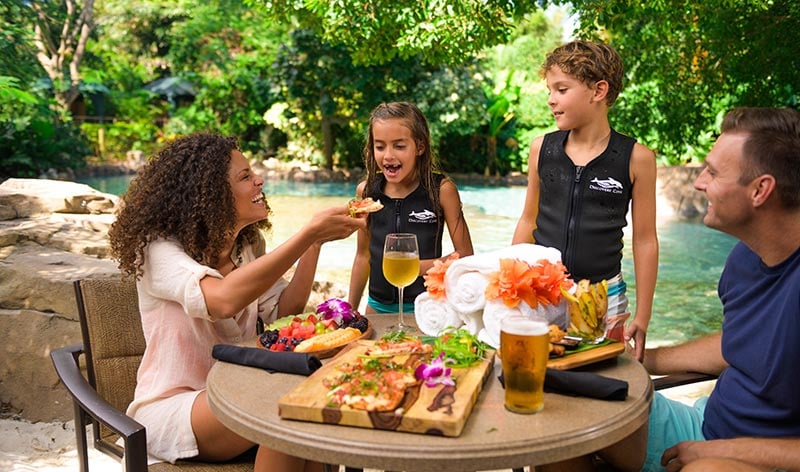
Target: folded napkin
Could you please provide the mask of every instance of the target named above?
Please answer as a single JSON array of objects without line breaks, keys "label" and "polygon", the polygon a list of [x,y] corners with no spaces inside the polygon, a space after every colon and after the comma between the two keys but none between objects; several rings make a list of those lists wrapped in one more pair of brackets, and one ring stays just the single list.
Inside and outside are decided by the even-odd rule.
[{"label": "folded napkin", "polygon": [[323,364],[316,356],[306,353],[284,352],[269,351],[265,349],[221,344],[216,344],[212,350],[212,357],[222,361],[242,365],[261,368],[271,373],[279,372],[309,376]]},{"label": "folded napkin", "polygon": [[[588,372],[582,372],[564,371],[548,368],[546,372],[544,388],[547,392],[576,396],[582,396],[604,400],[619,401],[624,401],[628,393],[628,383],[621,380],[606,377]],[[504,380],[501,372],[499,379],[504,387]]]}]

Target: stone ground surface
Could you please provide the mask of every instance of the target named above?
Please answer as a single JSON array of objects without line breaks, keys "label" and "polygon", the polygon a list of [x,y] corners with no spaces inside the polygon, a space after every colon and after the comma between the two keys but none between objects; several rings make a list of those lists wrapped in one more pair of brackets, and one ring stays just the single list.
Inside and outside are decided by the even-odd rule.
[{"label": "stone ground surface", "polygon": [[[70,472],[78,470],[78,462],[75,444],[74,421],[49,423],[32,423],[19,419],[0,419],[0,470],[18,472],[29,471]],[[713,387],[713,381],[673,388],[664,392],[669,397],[687,403],[692,403],[701,396],[708,395]],[[90,448],[90,471],[122,471],[120,462],[92,448]]]}]

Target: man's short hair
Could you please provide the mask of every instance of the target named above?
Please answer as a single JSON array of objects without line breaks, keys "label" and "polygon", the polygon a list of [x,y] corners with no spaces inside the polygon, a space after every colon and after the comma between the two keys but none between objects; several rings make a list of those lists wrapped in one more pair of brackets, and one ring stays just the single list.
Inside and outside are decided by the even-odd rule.
[{"label": "man's short hair", "polygon": [[583,83],[590,87],[600,80],[605,80],[609,85],[605,103],[610,107],[614,104],[622,88],[622,82],[624,69],[621,57],[610,45],[600,43],[577,40],[560,46],[547,55],[544,63],[540,72],[543,77],[552,67],[557,66],[565,73],[574,77]]},{"label": "man's short hair", "polygon": [[800,112],[787,108],[770,108],[740,107],[733,109],[726,114],[721,127],[722,133],[743,133],[748,135],[743,148],[744,162],[741,163],[742,173],[739,180],[743,185],[761,175],[768,174],[775,178],[778,198],[784,207],[792,209],[800,207]]}]

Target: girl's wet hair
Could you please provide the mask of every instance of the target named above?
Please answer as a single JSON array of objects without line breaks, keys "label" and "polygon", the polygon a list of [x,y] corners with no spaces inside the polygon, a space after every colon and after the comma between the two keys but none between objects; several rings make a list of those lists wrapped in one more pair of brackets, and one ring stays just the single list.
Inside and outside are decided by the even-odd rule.
[{"label": "girl's wet hair", "polygon": [[439,186],[434,183],[433,176],[438,170],[431,142],[430,132],[427,119],[417,106],[408,102],[390,102],[378,105],[371,114],[367,131],[366,143],[363,150],[364,162],[367,173],[366,182],[362,196],[364,198],[373,187],[378,175],[381,171],[374,154],[374,145],[373,126],[375,122],[393,119],[402,120],[405,126],[410,130],[417,147],[424,150],[416,158],[416,170],[419,181],[427,191],[429,199],[436,204],[435,210],[440,222],[443,218],[443,210],[439,201]]}]

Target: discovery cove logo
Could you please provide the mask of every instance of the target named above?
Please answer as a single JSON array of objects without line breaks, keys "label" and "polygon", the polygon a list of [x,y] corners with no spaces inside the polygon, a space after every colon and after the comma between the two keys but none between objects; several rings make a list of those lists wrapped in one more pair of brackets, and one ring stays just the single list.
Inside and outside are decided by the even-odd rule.
[{"label": "discovery cove logo", "polygon": [[423,209],[425,210],[419,212],[411,211],[409,214],[408,223],[431,223],[437,221],[436,214],[428,209]]},{"label": "discovery cove logo", "polygon": [[623,190],[623,184],[611,177],[607,177],[606,179],[599,179],[596,177],[590,181],[589,186],[590,189],[600,191],[616,194],[621,194]]}]

